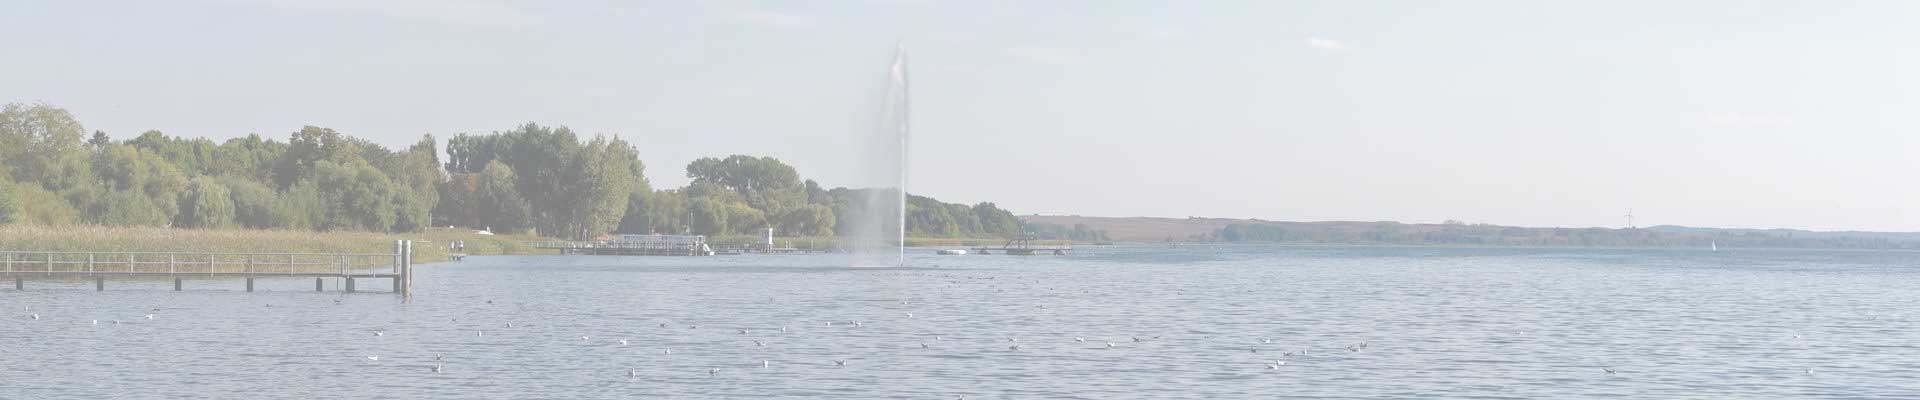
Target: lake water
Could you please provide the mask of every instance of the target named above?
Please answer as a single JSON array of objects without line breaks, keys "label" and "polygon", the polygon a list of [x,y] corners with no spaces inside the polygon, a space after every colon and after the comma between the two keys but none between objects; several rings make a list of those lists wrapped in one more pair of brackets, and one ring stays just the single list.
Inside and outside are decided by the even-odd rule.
[{"label": "lake water", "polygon": [[[1920,253],[1780,250],[1636,250],[1198,246],[1085,248],[1071,256],[935,256],[916,248],[907,268],[850,268],[840,256],[608,257],[477,257],[465,262],[420,266],[412,300],[381,293],[314,293],[311,280],[263,280],[253,294],[237,281],[190,281],[186,292],[171,292],[171,282],[112,282],[100,293],[88,282],[28,281],[28,291],[0,290],[0,398],[714,398],[1151,398],[1853,398],[1920,397],[1920,333],[1912,319],[1920,298]],[[360,287],[385,289],[385,282],[362,282]]]}]

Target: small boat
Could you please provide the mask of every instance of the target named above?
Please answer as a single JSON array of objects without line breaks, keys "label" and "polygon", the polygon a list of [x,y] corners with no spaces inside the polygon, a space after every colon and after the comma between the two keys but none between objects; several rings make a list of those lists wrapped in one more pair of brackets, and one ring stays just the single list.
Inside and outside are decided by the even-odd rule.
[{"label": "small boat", "polygon": [[968,255],[968,250],[953,249],[944,249],[937,252],[938,255]]}]

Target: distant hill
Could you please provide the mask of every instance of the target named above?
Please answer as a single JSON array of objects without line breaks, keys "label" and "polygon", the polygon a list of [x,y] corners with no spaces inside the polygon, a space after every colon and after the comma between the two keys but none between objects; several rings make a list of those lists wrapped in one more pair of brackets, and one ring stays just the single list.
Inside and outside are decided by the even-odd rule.
[{"label": "distant hill", "polygon": [[1078,224],[1108,233],[1112,240],[1122,242],[1192,241],[1355,244],[1617,247],[1688,247],[1819,248],[1920,249],[1920,232],[1822,232],[1786,229],[1734,229],[1663,226],[1635,229],[1599,228],[1539,228],[1457,223],[1431,224],[1408,224],[1388,221],[1374,222],[1337,221],[1325,222],[1283,222],[1249,219],[1053,216],[1022,216],[1025,221],[1072,226]]}]

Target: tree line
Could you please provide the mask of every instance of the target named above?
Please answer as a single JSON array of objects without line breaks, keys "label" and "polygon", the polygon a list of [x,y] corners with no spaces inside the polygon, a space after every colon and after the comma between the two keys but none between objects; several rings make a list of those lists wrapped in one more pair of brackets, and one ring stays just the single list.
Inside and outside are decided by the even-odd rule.
[{"label": "tree line", "polygon": [[[394,150],[323,127],[306,126],[281,141],[254,134],[221,142],[149,132],[117,142],[98,130],[89,134],[69,112],[46,104],[9,104],[0,109],[0,224],[151,226],[203,229],[237,228],[336,231],[412,232],[437,225],[583,239],[610,233],[732,235],[753,235],[770,227],[784,236],[829,236],[850,234],[850,216],[891,206],[871,203],[876,188],[824,188],[775,158],[740,155],[695,160],[686,167],[689,186],[656,190],[649,185],[636,147],[618,136],[583,137],[566,128],[530,123],[488,134],[458,134],[447,139],[443,159],[432,134],[404,149]],[[1020,220],[992,203],[954,204],[910,195],[906,225],[911,236],[1006,237],[1023,231]]]},{"label": "tree line", "polygon": [[1754,231],[1740,232],[1697,232],[1655,228],[1631,229],[1585,228],[1535,228],[1449,222],[1441,224],[1406,224],[1394,222],[1270,222],[1233,224],[1190,238],[1201,241],[1256,243],[1441,245],[1574,247],[1678,247],[1707,248],[1713,246],[1732,248],[1825,248],[1848,249],[1920,249],[1920,241],[1876,237],[1835,235],[1812,237]]}]

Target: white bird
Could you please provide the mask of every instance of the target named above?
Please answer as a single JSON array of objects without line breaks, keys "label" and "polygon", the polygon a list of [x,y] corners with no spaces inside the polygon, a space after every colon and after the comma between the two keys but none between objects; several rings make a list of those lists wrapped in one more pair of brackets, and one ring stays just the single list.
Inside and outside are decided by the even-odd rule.
[{"label": "white bird", "polygon": [[31,319],[35,320],[39,320],[40,318],[40,316],[36,313],[32,313],[34,314],[30,314]]},{"label": "white bird", "polygon": [[710,368],[708,372],[710,376],[716,376],[717,374],[720,370],[717,368]]},{"label": "white bird", "polygon": [[758,346],[763,347],[767,345],[762,341],[758,340],[755,340],[754,343]]},{"label": "white bird", "polygon": [[942,340],[941,336],[936,335],[934,338],[935,341],[940,341]]},{"label": "white bird", "polygon": [[1603,368],[1603,371],[1605,375],[1615,375],[1616,371],[1612,369],[1608,368]]},{"label": "white bird", "polygon": [[663,350],[663,354],[668,355],[672,354],[671,351],[672,350]]},{"label": "white bird", "polygon": [[91,323],[93,325],[98,325],[98,320],[96,319],[97,320],[92,320]]},{"label": "white bird", "polygon": [[1107,342],[1106,344],[1106,348],[1111,349],[1115,348],[1116,346],[1115,344],[1111,342]]},{"label": "white bird", "polygon": [[1076,337],[1073,339],[1077,342],[1085,343],[1085,339],[1081,337]]},{"label": "white bird", "polygon": [[780,332],[784,332],[783,333],[788,331],[788,328],[784,326],[783,325],[780,329]]},{"label": "white bird", "polygon": [[1142,340],[1140,338],[1136,337],[1131,337],[1131,340],[1134,342],[1141,342]]},{"label": "white bird", "polygon": [[844,366],[846,365],[846,361],[841,360],[837,360],[833,362],[838,366]]},{"label": "white bird", "polygon": [[144,317],[147,319],[152,320],[155,318],[155,315],[153,314],[148,314]]},{"label": "white bird", "polygon": [[1017,343],[1017,338],[1009,337],[1007,341]]},{"label": "white bird", "polygon": [[627,370],[627,375],[630,379],[631,378],[637,377],[637,373],[635,369],[630,367],[628,372]]},{"label": "white bird", "polygon": [[627,346],[629,343],[629,341],[625,339],[620,339],[619,342],[621,346]]},{"label": "white bird", "polygon": [[476,336],[479,337],[484,337],[484,331],[476,331]]},{"label": "white bird", "polygon": [[507,328],[514,328],[515,326],[515,324],[511,322],[508,322],[506,325]]},{"label": "white bird", "polygon": [[380,357],[376,356],[368,356],[365,358],[371,361],[378,361]]},{"label": "white bird", "polygon": [[378,337],[380,336],[384,336],[385,331],[378,330],[374,332],[374,335]]},{"label": "white bird", "polygon": [[907,318],[911,318],[910,319],[914,317],[914,314],[909,312],[910,313],[906,313]]},{"label": "white bird", "polygon": [[929,344],[925,343],[922,343],[920,344],[922,348],[928,348],[930,347]]},{"label": "white bird", "polygon": [[1262,341],[1262,343],[1266,344],[1270,344],[1272,343],[1272,339],[1268,338],[1263,338]]},{"label": "white bird", "polygon": [[438,373],[442,371],[442,365],[433,365],[431,369],[433,373]]},{"label": "white bird", "polygon": [[586,341],[590,340],[590,337],[588,336],[580,336],[580,340],[582,341]]},{"label": "white bird", "polygon": [[857,327],[862,327],[863,325],[863,323],[858,321],[854,321],[854,326]]},{"label": "white bird", "polygon": [[1020,349],[1020,346],[1016,344],[1009,346],[1010,351],[1011,350],[1016,351]]}]

